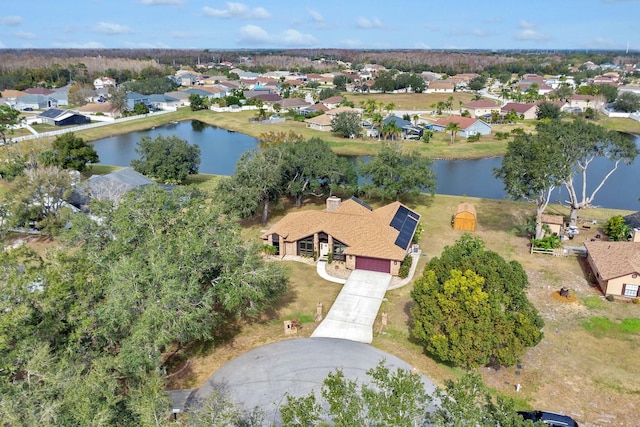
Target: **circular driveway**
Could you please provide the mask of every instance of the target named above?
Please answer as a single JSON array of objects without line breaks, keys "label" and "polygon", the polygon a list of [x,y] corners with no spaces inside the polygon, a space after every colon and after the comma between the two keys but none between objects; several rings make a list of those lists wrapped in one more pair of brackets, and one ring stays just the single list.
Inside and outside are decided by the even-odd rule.
[{"label": "circular driveway", "polygon": [[[369,379],[365,372],[375,366],[384,358],[387,366],[392,372],[399,368],[411,370],[412,366],[398,358],[366,344],[352,341],[332,338],[304,338],[287,340],[257,348],[230,361],[213,374],[194,396],[196,402],[206,398],[217,384],[224,384],[232,397],[246,411],[258,406],[265,411],[265,422],[279,422],[279,406],[286,402],[286,393],[299,397],[308,395],[312,390],[319,391],[323,381],[330,372],[341,369],[347,379],[357,380],[361,383],[367,383]],[[435,387],[431,381],[423,376],[426,392],[433,394]]]}]

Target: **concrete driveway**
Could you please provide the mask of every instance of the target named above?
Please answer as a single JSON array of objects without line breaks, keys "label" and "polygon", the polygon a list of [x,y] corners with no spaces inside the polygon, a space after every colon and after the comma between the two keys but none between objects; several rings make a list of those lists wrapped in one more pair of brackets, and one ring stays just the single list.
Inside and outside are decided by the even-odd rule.
[{"label": "concrete driveway", "polygon": [[371,343],[373,338],[373,326],[382,301],[392,278],[391,274],[360,270],[354,270],[349,276],[340,293],[331,307],[325,318],[312,334],[311,338],[336,338],[366,343]]},{"label": "concrete driveway", "polygon": [[[345,340],[326,338],[308,338],[304,339],[292,339],[268,345],[255,349],[232,360],[216,371],[194,395],[190,403],[195,404],[208,396],[217,384],[224,384],[234,401],[238,402],[244,410],[250,410],[257,406],[266,412],[265,422],[279,424],[279,407],[285,404],[287,393],[297,397],[306,396],[313,390],[319,398],[319,391],[323,381],[330,372],[341,369],[347,379],[356,380],[360,383],[367,383],[369,379],[365,372],[375,366],[384,358],[387,366],[392,372],[399,368],[413,370],[410,365],[398,358],[366,344]],[[427,393],[433,394],[435,386],[428,378],[421,376]]]}]

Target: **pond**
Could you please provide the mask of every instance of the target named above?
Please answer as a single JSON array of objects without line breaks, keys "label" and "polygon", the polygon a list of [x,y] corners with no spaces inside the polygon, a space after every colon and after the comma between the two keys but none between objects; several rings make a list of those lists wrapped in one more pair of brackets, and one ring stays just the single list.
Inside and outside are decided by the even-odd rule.
[{"label": "pond", "polygon": [[[241,154],[257,146],[257,140],[250,136],[209,125],[196,121],[172,123],[147,130],[96,140],[94,144],[102,164],[121,166],[129,166],[131,160],[138,157],[135,151],[137,143],[143,135],[153,139],[160,135],[167,136],[175,135],[201,147],[201,158],[200,173],[230,175],[234,172],[235,165]],[[443,194],[498,199],[505,198],[503,183],[492,176],[493,168],[500,166],[502,158],[489,158],[473,160],[436,160],[434,166],[438,179],[437,194]],[[640,160],[628,165],[621,165],[595,197],[594,205],[610,208],[634,210],[640,210]],[[589,190],[591,190],[609,170],[611,163],[605,159],[597,159],[589,168]],[[565,189],[556,190],[551,203],[557,203],[567,199],[567,193]],[[640,145],[640,137],[636,137],[636,143]]]}]

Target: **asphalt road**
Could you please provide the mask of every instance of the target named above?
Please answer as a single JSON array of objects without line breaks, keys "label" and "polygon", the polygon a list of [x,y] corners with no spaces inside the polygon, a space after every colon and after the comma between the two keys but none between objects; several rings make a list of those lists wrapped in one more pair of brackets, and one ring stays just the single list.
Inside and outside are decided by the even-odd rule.
[{"label": "asphalt road", "polygon": [[[217,384],[224,384],[233,398],[243,409],[250,410],[257,406],[265,411],[267,422],[279,422],[279,407],[286,402],[286,393],[299,397],[308,395],[312,390],[319,391],[323,381],[330,372],[341,369],[347,379],[354,379],[361,383],[367,383],[369,378],[365,372],[376,365],[384,358],[388,367],[393,371],[399,368],[411,370],[412,366],[398,358],[366,344],[347,340],[331,338],[298,338],[284,341],[264,346],[244,354],[232,360],[215,372],[194,395],[196,402],[208,396]],[[429,379],[423,376],[426,391],[432,395],[435,387]]]}]

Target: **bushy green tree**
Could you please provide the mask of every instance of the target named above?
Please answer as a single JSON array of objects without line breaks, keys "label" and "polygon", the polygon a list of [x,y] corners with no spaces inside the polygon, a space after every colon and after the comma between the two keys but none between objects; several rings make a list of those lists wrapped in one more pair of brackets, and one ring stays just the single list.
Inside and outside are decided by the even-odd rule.
[{"label": "bushy green tree", "polygon": [[12,133],[13,131],[13,127],[18,124],[23,120],[20,116],[20,112],[12,108],[7,105],[0,105],[0,136],[2,140],[3,145],[7,143],[7,134]]},{"label": "bushy green tree", "polygon": [[617,111],[627,112],[631,113],[640,110],[640,96],[630,92],[624,92],[618,96],[613,105],[614,109]]},{"label": "bushy green tree", "polygon": [[134,105],[133,112],[134,115],[140,115],[149,113],[149,108],[146,104],[142,102],[139,102]]},{"label": "bushy green tree", "polygon": [[446,247],[439,258],[433,258],[426,266],[423,274],[415,284],[411,294],[415,304],[411,311],[413,322],[412,334],[422,343],[426,352],[443,361],[470,368],[489,364],[509,366],[515,364],[528,348],[537,344],[542,338],[541,330],[543,323],[535,308],[528,300],[525,293],[528,281],[525,271],[520,264],[514,261],[508,262],[496,253],[485,249],[482,240],[466,234],[453,245]]},{"label": "bushy green tree", "polygon": [[560,116],[560,108],[558,105],[551,102],[546,102],[546,101],[539,104],[536,113],[536,117],[538,120],[549,119],[558,119]]},{"label": "bushy green tree", "polygon": [[75,170],[82,172],[90,169],[92,163],[99,163],[99,158],[97,153],[92,144],[86,143],[83,138],[77,136],[72,132],[57,136],[53,142],[51,150],[42,152],[39,156],[42,164],[49,166],[56,166],[65,169]]},{"label": "bushy green tree", "polygon": [[137,145],[136,152],[140,157],[131,161],[131,166],[138,172],[164,183],[179,183],[184,181],[188,175],[198,173],[200,161],[200,147],[194,144],[190,144],[186,141],[174,136],[167,137],[160,135],[153,140],[148,136],[143,136]]},{"label": "bushy green tree", "polygon": [[608,235],[610,240],[615,241],[627,241],[632,234],[632,228],[627,224],[625,222],[624,218],[620,215],[616,215],[609,218],[606,223],[604,227],[604,232]]},{"label": "bushy green tree", "polygon": [[263,262],[257,246],[243,242],[236,224],[229,221],[207,196],[190,187],[179,187],[170,192],[158,186],[148,186],[138,192],[129,192],[119,207],[103,206],[100,224],[82,214],[72,216],[65,247],[47,254],[46,260],[26,248],[0,252],[0,370],[0,423],[11,425],[60,425],[159,426],[170,419],[164,380],[166,353],[178,351],[195,342],[215,342],[217,336],[229,336],[228,326],[239,318],[257,316],[286,290],[287,281],[278,265]]},{"label": "bushy green tree", "polygon": [[337,114],[331,121],[332,131],[343,137],[359,137],[362,133],[361,116],[356,112],[345,111]]},{"label": "bushy green tree", "polygon": [[363,191],[378,196],[384,200],[399,200],[401,196],[406,194],[417,195],[424,191],[434,194],[436,186],[436,173],[431,169],[432,161],[420,156],[417,152],[403,153],[399,143],[383,143],[377,155],[369,162],[360,166],[360,173],[370,181],[362,186]]}]

